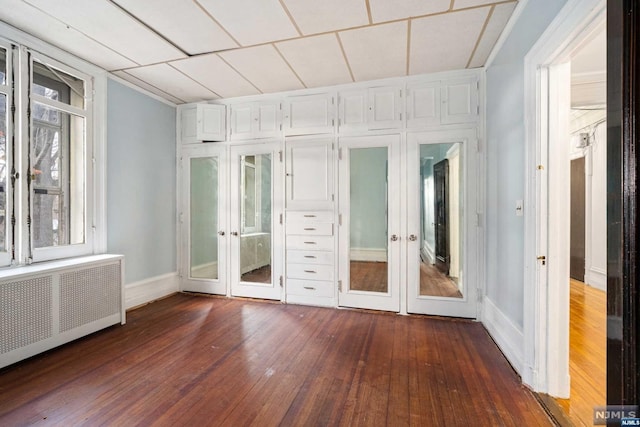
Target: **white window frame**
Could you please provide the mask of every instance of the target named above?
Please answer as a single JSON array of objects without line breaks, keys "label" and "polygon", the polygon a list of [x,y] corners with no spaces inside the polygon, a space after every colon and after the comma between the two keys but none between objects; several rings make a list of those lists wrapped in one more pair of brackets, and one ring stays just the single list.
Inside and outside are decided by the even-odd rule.
[{"label": "white window frame", "polygon": [[6,95],[7,105],[6,129],[5,138],[6,142],[5,153],[5,160],[7,165],[5,191],[5,250],[0,252],[0,266],[10,265],[12,255],[12,243],[13,241],[10,227],[11,221],[11,215],[13,207],[13,201],[11,195],[12,188],[11,181],[11,177],[10,160],[12,156],[12,148],[13,126],[11,114],[11,109],[13,100],[11,95],[12,77],[12,44],[5,40],[0,39],[0,48],[6,51],[6,85],[0,84],[0,94]]},{"label": "white window frame", "polygon": [[[16,194],[15,200],[16,224],[14,237],[15,257],[12,261],[10,252],[0,254],[0,266],[29,264],[34,262],[106,253],[106,134],[107,88],[107,72],[43,41],[20,31],[0,21],[0,41],[3,47],[14,44],[19,47],[19,60],[14,59],[15,93],[16,116],[14,128],[16,134],[15,170],[21,175],[15,186]],[[81,110],[81,116],[85,117],[85,207],[85,243],[35,249],[31,250],[26,218],[27,207],[30,199],[26,191],[27,158],[29,143],[26,137],[28,125],[26,118],[26,105],[29,88],[25,77],[29,77],[26,56],[27,49],[31,54],[33,59],[71,75],[76,76],[85,80],[86,94],[84,111],[72,106],[65,106],[63,110],[76,115]],[[60,105],[56,104],[55,108],[60,109]],[[39,97],[38,103],[43,103]]]}]

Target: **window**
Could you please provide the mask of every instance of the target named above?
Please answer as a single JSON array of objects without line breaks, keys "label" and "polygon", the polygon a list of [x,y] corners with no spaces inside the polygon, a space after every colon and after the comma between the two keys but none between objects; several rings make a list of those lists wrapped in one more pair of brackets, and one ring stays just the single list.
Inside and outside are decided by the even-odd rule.
[{"label": "window", "polygon": [[101,252],[95,240],[97,210],[99,199],[96,195],[102,191],[95,186],[96,164],[94,132],[92,127],[94,111],[94,76],[19,45],[0,41],[0,265],[18,264],[90,254]]}]

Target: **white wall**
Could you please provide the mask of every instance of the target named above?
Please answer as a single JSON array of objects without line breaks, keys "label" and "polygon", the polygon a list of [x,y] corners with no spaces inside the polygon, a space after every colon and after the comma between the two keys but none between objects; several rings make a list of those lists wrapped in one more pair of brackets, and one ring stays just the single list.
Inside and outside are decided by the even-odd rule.
[{"label": "white wall", "polygon": [[[524,226],[523,217],[516,216],[515,206],[516,200],[523,200],[525,187],[524,70],[524,57],[562,7],[567,0],[530,0],[504,43],[487,70],[487,166],[486,257],[487,261],[486,278],[486,299],[490,300],[484,307],[491,307],[499,313],[492,313],[492,317],[502,319],[509,324],[511,337],[522,333],[524,299]],[[512,343],[517,351],[522,352],[521,343]]]}]

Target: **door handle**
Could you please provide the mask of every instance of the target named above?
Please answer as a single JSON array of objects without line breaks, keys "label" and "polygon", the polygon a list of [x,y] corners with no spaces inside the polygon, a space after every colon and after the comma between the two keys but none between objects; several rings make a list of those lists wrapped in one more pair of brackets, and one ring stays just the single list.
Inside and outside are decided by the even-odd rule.
[{"label": "door handle", "polygon": [[395,241],[394,242],[399,240],[399,237],[395,234],[393,234],[390,239],[391,241]]},{"label": "door handle", "polygon": [[221,230],[217,233],[221,236],[224,236],[225,234],[225,232]]},{"label": "door handle", "polygon": [[233,231],[232,230],[231,235],[236,236],[238,236],[238,232],[237,231]]},{"label": "door handle", "polygon": [[412,234],[407,238],[411,241],[415,241],[417,240],[417,236],[413,234]]}]

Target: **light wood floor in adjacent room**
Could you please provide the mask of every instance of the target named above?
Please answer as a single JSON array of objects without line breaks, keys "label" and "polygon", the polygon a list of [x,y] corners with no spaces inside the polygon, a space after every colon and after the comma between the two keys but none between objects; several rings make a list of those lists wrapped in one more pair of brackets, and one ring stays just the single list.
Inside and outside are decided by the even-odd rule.
[{"label": "light wood floor in adjacent room", "polygon": [[570,399],[556,399],[575,426],[593,426],[593,406],[605,406],[606,400],[606,293],[576,280],[571,280],[570,297],[570,372],[571,381]]},{"label": "light wood floor in adjacent room", "polygon": [[521,382],[479,322],[464,321],[287,305],[236,299],[214,298],[179,294],[128,313],[128,324],[111,328],[0,371],[0,425],[121,426],[144,425],[171,426],[312,426],[319,425],[406,426],[544,426],[552,424],[533,394]]}]

